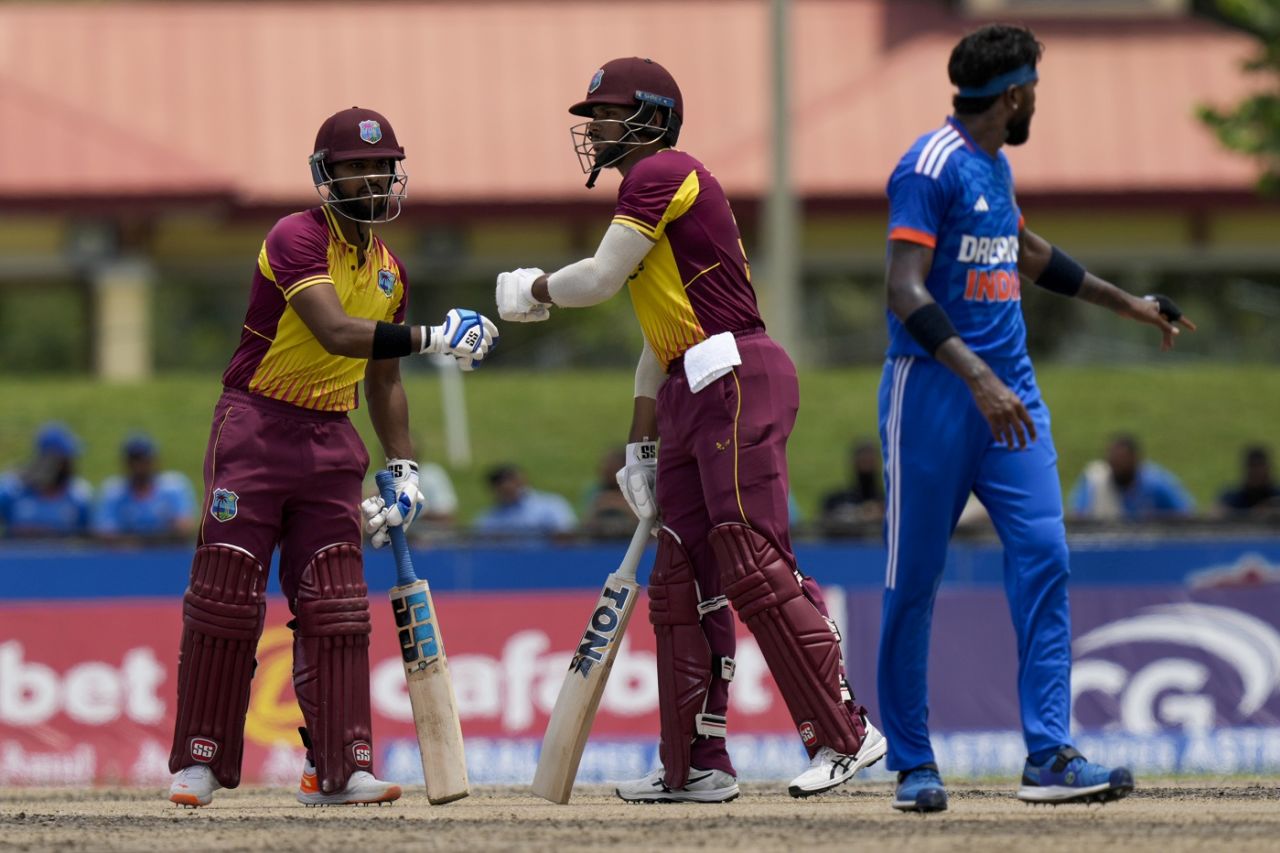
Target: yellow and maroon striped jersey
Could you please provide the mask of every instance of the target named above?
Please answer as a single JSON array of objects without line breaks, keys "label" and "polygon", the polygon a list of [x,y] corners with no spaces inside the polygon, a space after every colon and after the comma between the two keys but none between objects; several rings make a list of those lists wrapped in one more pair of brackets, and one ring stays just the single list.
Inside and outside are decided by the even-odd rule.
[{"label": "yellow and maroon striped jersey", "polygon": [[282,218],[269,232],[260,250],[240,342],[223,377],[223,385],[309,409],[325,411],[348,411],[358,405],[357,384],[364,375],[367,360],[329,354],[289,304],[295,295],[316,284],[332,284],[347,314],[376,321],[404,322],[409,296],[403,266],[380,239],[370,234],[364,266],[359,265],[357,247],[345,241],[329,207],[318,207]]},{"label": "yellow and maroon striped jersey", "polygon": [[681,150],[665,149],[636,163],[621,183],[613,222],[637,230],[656,243],[628,281],[629,291],[643,333],[664,368],[692,346],[719,332],[737,332],[763,328],[740,235],[726,196],[717,180],[699,161]]}]

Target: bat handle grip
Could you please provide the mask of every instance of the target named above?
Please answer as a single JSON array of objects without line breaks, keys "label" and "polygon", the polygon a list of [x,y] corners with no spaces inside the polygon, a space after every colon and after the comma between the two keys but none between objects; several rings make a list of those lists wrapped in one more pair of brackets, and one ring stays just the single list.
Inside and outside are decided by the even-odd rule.
[{"label": "bat handle grip", "polygon": [[635,580],[639,563],[648,544],[655,522],[651,520],[640,520],[618,572],[621,575],[631,580]]},{"label": "bat handle grip", "polygon": [[[399,526],[387,528],[397,567],[397,586],[404,586],[412,584],[418,581],[411,559],[403,528]],[[390,471],[382,470],[375,475],[375,481],[385,503],[389,506],[395,502],[396,496],[394,489],[394,476]]]}]

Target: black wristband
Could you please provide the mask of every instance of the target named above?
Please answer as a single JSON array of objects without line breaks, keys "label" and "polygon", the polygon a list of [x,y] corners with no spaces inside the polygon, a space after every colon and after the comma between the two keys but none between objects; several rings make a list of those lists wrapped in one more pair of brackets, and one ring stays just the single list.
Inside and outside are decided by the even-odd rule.
[{"label": "black wristband", "polygon": [[1054,245],[1048,264],[1034,283],[1048,290],[1070,297],[1076,296],[1081,288],[1086,274],[1085,268]]},{"label": "black wristband", "polygon": [[376,325],[373,337],[371,358],[377,360],[383,359],[400,358],[413,354],[411,326],[378,321]]},{"label": "black wristband", "polygon": [[943,342],[952,337],[959,335],[943,308],[937,302],[931,302],[911,313],[904,322],[904,326],[914,339],[932,356]]}]

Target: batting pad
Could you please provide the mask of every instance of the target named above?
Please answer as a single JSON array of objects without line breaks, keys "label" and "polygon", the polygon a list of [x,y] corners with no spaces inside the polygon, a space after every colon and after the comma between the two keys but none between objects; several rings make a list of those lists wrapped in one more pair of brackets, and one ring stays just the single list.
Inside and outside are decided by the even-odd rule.
[{"label": "batting pad", "polygon": [[177,717],[169,765],[171,773],[196,764],[207,764],[222,787],[233,788],[239,785],[243,750],[243,733],[255,663],[255,650],[264,625],[266,572],[260,563],[247,552],[228,545],[202,545],[195,550],[189,586],[183,599],[183,629],[179,656]]},{"label": "batting pad", "polygon": [[823,745],[848,756],[858,753],[864,732],[861,723],[841,695],[841,656],[838,638],[832,626],[803,591],[799,575],[771,542],[758,532],[740,522],[717,525],[708,538],[719,565],[726,595],[756,640],[811,757]]},{"label": "batting pad", "polygon": [[[665,773],[664,782],[670,788],[681,788],[686,784],[689,771],[692,741],[698,734],[698,719],[704,709],[711,678],[712,653],[700,623],[699,594],[692,565],[679,540],[666,528],[659,530],[655,564],[648,583],[650,621],[656,634],[661,739],[659,750]],[[722,724],[718,736],[725,736]]]},{"label": "batting pad", "polygon": [[320,790],[327,794],[342,790],[353,772],[362,770],[373,773],[368,649],[371,626],[361,549],[356,545],[342,542],[317,552],[302,572],[295,603],[294,688],[312,740],[312,757]]}]

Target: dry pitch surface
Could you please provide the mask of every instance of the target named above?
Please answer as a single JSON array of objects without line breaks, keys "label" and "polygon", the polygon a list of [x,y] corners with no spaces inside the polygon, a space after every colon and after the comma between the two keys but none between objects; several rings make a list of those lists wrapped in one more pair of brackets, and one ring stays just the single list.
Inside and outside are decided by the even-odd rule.
[{"label": "dry pitch surface", "polygon": [[936,816],[901,815],[890,809],[888,785],[855,785],[805,801],[792,800],[781,786],[745,784],[741,799],[726,805],[626,805],[602,787],[580,788],[569,806],[553,806],[514,788],[480,787],[467,799],[444,806],[429,806],[422,788],[411,788],[392,806],[307,809],[295,803],[290,792],[273,788],[218,792],[210,807],[192,811],[171,806],[158,789],[0,789],[0,851],[27,850],[127,851],[283,851],[381,853],[404,850],[616,851],[621,850],[789,850],[857,850],[882,851],[1095,849],[1173,853],[1192,850],[1275,851],[1280,841],[1280,781],[1276,780],[1199,780],[1145,785],[1127,799],[1107,806],[1029,807],[1013,799],[1011,786],[954,784],[950,789],[951,810]]}]

